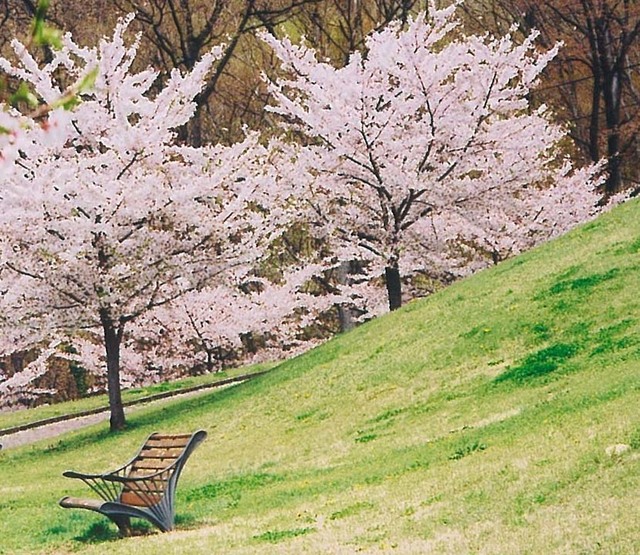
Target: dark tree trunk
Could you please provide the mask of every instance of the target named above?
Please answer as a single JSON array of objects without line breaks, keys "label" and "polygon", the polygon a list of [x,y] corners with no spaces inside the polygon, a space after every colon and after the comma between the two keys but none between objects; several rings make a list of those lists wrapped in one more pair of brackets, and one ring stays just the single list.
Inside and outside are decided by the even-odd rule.
[{"label": "dark tree trunk", "polygon": [[110,431],[119,431],[124,429],[126,424],[121,392],[120,375],[120,348],[123,330],[123,323],[118,327],[115,326],[113,321],[106,310],[101,310],[101,321],[103,328],[107,362],[107,378],[110,413]]},{"label": "dark tree trunk", "polygon": [[352,309],[346,305],[337,305],[337,314],[339,322],[340,327],[340,331],[344,333],[350,331],[355,328],[355,322]]},{"label": "dark tree trunk", "polygon": [[600,97],[602,93],[600,82],[600,77],[597,71],[594,70],[594,82],[592,92],[592,104],[590,117],[589,134],[589,154],[592,161],[596,162],[600,160],[600,147],[599,143],[600,135]]},{"label": "dark tree trunk", "polygon": [[399,268],[396,262],[392,266],[385,267],[385,278],[390,310],[394,310],[398,308],[402,305],[402,287]]},{"label": "dark tree trunk", "polygon": [[607,31],[603,33],[599,44],[600,48],[601,64],[604,68],[603,75],[604,80],[603,93],[607,131],[607,143],[608,177],[606,183],[606,193],[614,194],[622,190],[621,143],[620,127],[621,119],[621,101],[623,74],[623,70],[612,49],[613,36]]},{"label": "dark tree trunk", "polygon": [[616,127],[610,131],[607,143],[608,157],[608,175],[605,187],[607,194],[612,195],[621,191],[623,184],[623,180],[621,164],[620,145],[620,135]]},{"label": "dark tree trunk", "polygon": [[[346,332],[355,328],[355,320],[352,306],[345,304],[337,305],[337,311],[341,332]],[[341,285],[346,285],[349,281],[349,274],[355,273],[355,262],[347,261],[342,261],[338,267],[336,273],[336,280]]]}]

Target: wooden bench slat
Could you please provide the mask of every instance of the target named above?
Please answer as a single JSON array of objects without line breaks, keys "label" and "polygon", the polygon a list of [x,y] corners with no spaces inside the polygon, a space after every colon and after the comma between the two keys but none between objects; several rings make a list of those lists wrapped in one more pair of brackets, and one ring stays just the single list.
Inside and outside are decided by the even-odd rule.
[{"label": "wooden bench slat", "polygon": [[139,493],[127,491],[122,493],[120,497],[120,502],[124,504],[129,505],[140,507],[147,507],[151,505],[156,504],[162,499],[162,495],[156,494],[151,494]]},{"label": "wooden bench slat", "polygon": [[165,448],[153,447],[151,448],[143,449],[140,454],[138,458],[154,458],[171,459],[175,459],[179,457],[183,450],[183,448]]},{"label": "wooden bench slat", "polygon": [[149,447],[170,448],[184,448],[188,443],[188,439],[156,439],[152,438],[145,444]]},{"label": "wooden bench slat", "polygon": [[139,493],[162,494],[165,490],[165,484],[163,483],[154,484],[150,483],[145,483],[144,487],[138,487],[134,486],[125,488],[122,493],[130,493],[128,492]]},{"label": "wooden bench slat", "polygon": [[143,459],[135,461],[133,465],[132,470],[146,469],[152,469],[156,471],[162,470],[166,468],[170,465],[166,463],[161,459],[155,459]]},{"label": "wooden bench slat", "polygon": [[151,439],[173,439],[177,438],[184,439],[189,439],[191,436],[191,434],[165,434],[157,433],[152,435]]},{"label": "wooden bench slat", "polygon": [[150,476],[156,475],[158,473],[153,469],[140,469],[131,471],[127,478],[129,478],[138,480],[142,478],[144,483],[157,482],[166,484],[168,480],[168,476],[161,474],[159,478],[157,475],[154,479],[150,479]]}]

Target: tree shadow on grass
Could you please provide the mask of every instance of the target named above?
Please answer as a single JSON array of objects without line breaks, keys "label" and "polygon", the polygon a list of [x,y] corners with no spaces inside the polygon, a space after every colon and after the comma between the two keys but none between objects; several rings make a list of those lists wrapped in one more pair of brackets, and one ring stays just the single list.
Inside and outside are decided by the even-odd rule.
[{"label": "tree shadow on grass", "polygon": [[[116,527],[107,522],[95,522],[84,532],[73,539],[79,542],[86,544],[97,544],[115,541],[121,538]],[[156,532],[150,525],[144,522],[132,523],[132,529],[131,536],[146,536],[155,534]]]}]

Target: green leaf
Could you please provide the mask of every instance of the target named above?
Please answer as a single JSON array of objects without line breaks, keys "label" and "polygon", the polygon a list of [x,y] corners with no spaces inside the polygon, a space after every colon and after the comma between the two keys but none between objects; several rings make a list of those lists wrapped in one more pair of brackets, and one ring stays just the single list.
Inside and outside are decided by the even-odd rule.
[{"label": "green leaf", "polygon": [[66,110],[72,110],[81,103],[80,94],[90,91],[94,86],[98,75],[99,69],[96,67],[86,74],[79,83],[74,86],[73,89],[50,105],[51,109],[55,109],[61,107]]},{"label": "green leaf", "polygon": [[99,68],[97,66],[88,73],[87,73],[79,84],[77,88],[78,95],[83,93],[87,92],[93,89],[99,72]]},{"label": "green leaf", "polygon": [[75,95],[65,99],[61,102],[59,104],[64,110],[68,111],[72,110],[81,103],[81,100]]},{"label": "green leaf", "polygon": [[45,16],[50,4],[50,0],[39,0],[36,9],[35,15],[35,19],[38,21],[44,20]]},{"label": "green leaf", "polygon": [[61,38],[62,34],[59,30],[46,24],[46,13],[50,4],[50,0],[39,0],[36,9],[32,25],[32,40],[35,45],[40,46],[51,46],[59,50],[62,46]]},{"label": "green leaf", "polygon": [[42,46],[47,45],[51,46],[56,49],[62,49],[62,35],[61,31],[55,28],[50,26],[44,25],[41,29],[35,40],[36,44]]},{"label": "green leaf", "polygon": [[10,100],[11,105],[15,107],[16,106],[21,103],[25,103],[31,108],[36,108],[39,103],[37,98],[31,90],[26,82],[21,82],[17,90],[11,95]]}]

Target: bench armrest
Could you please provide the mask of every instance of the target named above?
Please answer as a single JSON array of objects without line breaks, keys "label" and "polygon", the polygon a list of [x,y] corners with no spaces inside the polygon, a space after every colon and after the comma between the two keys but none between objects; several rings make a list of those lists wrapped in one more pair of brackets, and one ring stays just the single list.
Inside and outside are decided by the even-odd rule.
[{"label": "bench armrest", "polygon": [[66,471],[62,473],[64,477],[84,480],[91,479],[101,479],[106,475],[102,474],[90,474],[82,473],[74,471]]}]

